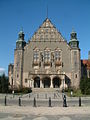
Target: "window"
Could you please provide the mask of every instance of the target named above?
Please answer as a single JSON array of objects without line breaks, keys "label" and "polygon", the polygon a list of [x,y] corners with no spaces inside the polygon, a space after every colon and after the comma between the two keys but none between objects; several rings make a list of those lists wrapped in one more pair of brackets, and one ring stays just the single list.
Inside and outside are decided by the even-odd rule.
[{"label": "window", "polygon": [[19,77],[18,73],[17,75],[17,79]]},{"label": "window", "polygon": [[38,61],[39,59],[39,50],[35,50],[34,53],[33,57],[34,61]]},{"label": "window", "polygon": [[27,83],[27,79],[25,79],[25,83]]},{"label": "window", "polygon": [[48,29],[46,29],[46,33],[48,33]]},{"label": "window", "polygon": [[45,35],[45,38],[48,39],[48,35]]},{"label": "window", "polygon": [[61,56],[61,51],[56,50],[55,53],[55,60],[60,60]]},{"label": "window", "polygon": [[45,50],[44,53],[44,61],[50,61],[50,50]]},{"label": "window", "polygon": [[46,23],[46,27],[50,26],[48,25],[50,24]]},{"label": "window", "polygon": [[75,74],[75,78],[77,78],[77,74]]},{"label": "window", "polygon": [[41,40],[43,37],[43,35],[41,35],[40,38]]},{"label": "window", "polygon": [[54,38],[54,35],[51,35],[51,38]]}]

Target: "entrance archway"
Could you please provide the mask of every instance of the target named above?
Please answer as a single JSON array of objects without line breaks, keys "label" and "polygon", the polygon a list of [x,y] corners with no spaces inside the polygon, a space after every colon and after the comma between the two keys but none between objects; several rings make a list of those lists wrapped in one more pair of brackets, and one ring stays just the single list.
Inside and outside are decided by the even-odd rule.
[{"label": "entrance archway", "polygon": [[34,88],[40,88],[40,76],[39,78],[38,76],[34,78]]},{"label": "entrance archway", "polygon": [[44,88],[50,88],[50,84],[51,80],[50,77],[45,77],[44,76],[43,81]]},{"label": "entrance archway", "polygon": [[53,87],[55,88],[59,88],[61,83],[61,79],[57,76],[53,78]]}]

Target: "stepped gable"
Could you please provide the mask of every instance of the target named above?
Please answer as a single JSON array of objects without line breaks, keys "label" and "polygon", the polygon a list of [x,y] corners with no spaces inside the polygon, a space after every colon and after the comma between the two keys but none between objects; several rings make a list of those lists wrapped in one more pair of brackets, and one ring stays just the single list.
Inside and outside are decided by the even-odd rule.
[{"label": "stepped gable", "polygon": [[36,31],[31,39],[31,41],[64,41],[64,39],[61,34],[62,33],[58,32],[58,30],[56,28],[48,18],[46,18],[42,25],[41,25],[37,31]]}]

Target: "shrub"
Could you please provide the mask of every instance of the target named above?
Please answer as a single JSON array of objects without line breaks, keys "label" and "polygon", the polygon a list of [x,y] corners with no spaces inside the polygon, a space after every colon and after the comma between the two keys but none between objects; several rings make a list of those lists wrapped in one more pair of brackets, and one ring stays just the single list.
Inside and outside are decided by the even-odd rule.
[{"label": "shrub", "polygon": [[32,89],[30,88],[21,88],[23,89],[18,89],[14,90],[14,93],[23,93],[24,94],[33,92],[32,91]]}]

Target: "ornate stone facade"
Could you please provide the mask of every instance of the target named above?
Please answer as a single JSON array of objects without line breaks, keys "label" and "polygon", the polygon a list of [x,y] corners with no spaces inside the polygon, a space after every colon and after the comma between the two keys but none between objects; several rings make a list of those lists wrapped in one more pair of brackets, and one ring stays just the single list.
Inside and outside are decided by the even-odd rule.
[{"label": "ornate stone facade", "polygon": [[[17,40],[16,44],[16,48],[14,54],[14,60],[13,79],[13,84],[14,88],[28,87],[37,88],[57,88],[64,89],[70,86],[77,88],[79,87],[79,85],[81,74],[81,67],[80,56],[79,41],[77,40],[77,36],[76,32],[72,32],[71,34],[71,38],[69,43],[63,38],[60,32],[58,32],[54,25],[51,22],[47,17],[46,19],[43,23],[35,33],[32,38],[31,38],[27,44],[26,43],[24,39],[24,35],[23,31],[20,31],[18,40]],[[12,86],[11,82],[10,83]]]}]

